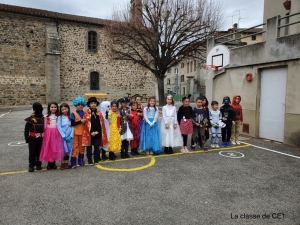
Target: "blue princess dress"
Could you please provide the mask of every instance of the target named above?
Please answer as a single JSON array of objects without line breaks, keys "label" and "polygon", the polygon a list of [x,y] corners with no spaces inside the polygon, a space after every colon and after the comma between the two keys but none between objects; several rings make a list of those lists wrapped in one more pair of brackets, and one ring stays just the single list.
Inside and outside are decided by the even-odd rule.
[{"label": "blue princess dress", "polygon": [[161,142],[160,127],[158,121],[158,109],[156,106],[156,111],[154,107],[145,107],[143,111],[144,121],[143,119],[143,124],[140,137],[140,144],[139,146],[141,151],[152,150],[154,155],[155,154],[159,154],[163,152],[161,146]]},{"label": "blue princess dress", "polygon": [[74,127],[71,126],[71,121],[67,116],[63,115],[58,117],[57,127],[62,137],[63,143],[64,152],[64,156],[70,156],[72,152],[73,144],[74,131]]}]

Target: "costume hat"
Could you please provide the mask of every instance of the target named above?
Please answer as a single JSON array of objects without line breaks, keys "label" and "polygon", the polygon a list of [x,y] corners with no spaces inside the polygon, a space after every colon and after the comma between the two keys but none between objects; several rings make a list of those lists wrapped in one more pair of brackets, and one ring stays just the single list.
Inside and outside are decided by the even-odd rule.
[{"label": "costume hat", "polygon": [[87,106],[89,107],[91,102],[95,102],[97,105],[98,106],[100,104],[96,97],[91,97],[88,99]]},{"label": "costume hat", "polygon": [[128,97],[123,97],[119,99],[118,102],[122,103],[123,102],[130,102],[130,101]]}]

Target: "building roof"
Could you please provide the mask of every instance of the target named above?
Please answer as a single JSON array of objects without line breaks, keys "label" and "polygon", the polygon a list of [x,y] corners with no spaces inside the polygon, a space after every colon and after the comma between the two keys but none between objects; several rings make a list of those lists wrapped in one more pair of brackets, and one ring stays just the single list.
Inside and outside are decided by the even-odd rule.
[{"label": "building roof", "polygon": [[0,4],[0,11],[22,14],[33,16],[48,18],[62,20],[78,22],[91,24],[102,25],[102,26],[108,23],[109,20],[105,20],[97,18],[87,17],[61,13],[45,10],[30,8],[17,6],[4,4]]}]

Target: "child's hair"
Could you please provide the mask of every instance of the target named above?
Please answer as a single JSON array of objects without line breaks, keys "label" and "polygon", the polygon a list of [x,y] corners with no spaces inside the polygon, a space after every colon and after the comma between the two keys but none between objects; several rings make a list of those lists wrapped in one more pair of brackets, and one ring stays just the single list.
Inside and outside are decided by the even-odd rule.
[{"label": "child's hair", "polygon": [[196,100],[196,102],[199,100],[203,101],[203,98],[199,97],[197,97]]},{"label": "child's hair", "polygon": [[136,95],[135,97],[135,101],[138,97],[141,98],[142,101],[142,96],[138,95]]},{"label": "child's hair", "polygon": [[113,100],[111,103],[111,107],[114,105],[118,106],[116,107],[118,108],[119,107],[118,102],[119,101]]},{"label": "child's hair", "polygon": [[48,103],[47,112],[47,116],[48,118],[51,114],[51,113],[50,109],[51,105],[56,105],[57,109],[57,111],[55,113],[56,116],[59,116],[59,107],[57,103],[53,101]]},{"label": "child's hair", "polygon": [[135,104],[137,105],[137,102],[135,101],[131,101],[129,105],[130,106],[131,106]]},{"label": "child's hair", "polygon": [[174,101],[173,97],[172,97],[168,95],[165,100],[165,104],[167,104],[167,99],[168,97],[172,99],[171,105],[172,104],[174,107]]},{"label": "child's hair", "polygon": [[220,104],[216,101],[212,101],[211,103],[211,107],[212,106]]},{"label": "child's hair", "polygon": [[[148,102],[147,109],[148,111],[150,107],[150,100],[153,99],[154,99],[155,103],[156,101],[156,100],[155,96],[152,96],[148,98]],[[154,107],[154,108],[156,112],[156,102],[153,107]]]},{"label": "child's hair", "polygon": [[61,110],[63,107],[68,108],[68,113],[67,114],[69,121],[70,119],[70,108],[68,104],[66,103],[62,103],[60,106],[60,115],[63,115],[62,110]]},{"label": "child's hair", "polygon": [[190,99],[186,96],[185,95],[182,99],[182,102],[187,99]]}]

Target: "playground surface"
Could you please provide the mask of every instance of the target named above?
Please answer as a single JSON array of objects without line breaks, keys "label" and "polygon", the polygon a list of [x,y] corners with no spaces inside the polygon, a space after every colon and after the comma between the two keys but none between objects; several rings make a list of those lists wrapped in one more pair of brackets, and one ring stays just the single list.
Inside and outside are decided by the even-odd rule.
[{"label": "playground surface", "polygon": [[163,154],[156,156],[146,155],[124,159],[117,158],[116,162],[106,161],[94,166],[79,167],[75,169],[63,170],[45,170],[28,173],[28,148],[24,141],[24,119],[31,114],[31,110],[0,111],[0,160],[0,184],[1,196],[0,224],[100,224],[237,224],[300,224],[300,152],[299,148],[269,141],[252,138],[243,141],[242,145],[228,148],[210,149],[208,153],[198,150],[189,154],[183,154],[176,148],[176,154],[170,155]]}]

